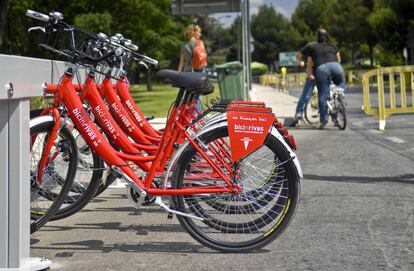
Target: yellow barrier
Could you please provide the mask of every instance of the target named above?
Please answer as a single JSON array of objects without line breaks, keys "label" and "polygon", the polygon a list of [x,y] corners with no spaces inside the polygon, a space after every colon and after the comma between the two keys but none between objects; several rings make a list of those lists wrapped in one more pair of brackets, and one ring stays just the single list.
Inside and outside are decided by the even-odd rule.
[{"label": "yellow barrier", "polygon": [[[362,78],[363,92],[363,104],[362,108],[367,114],[375,116],[379,119],[379,130],[385,130],[386,126],[385,118],[393,114],[414,113],[414,83],[413,81],[414,65],[411,66],[402,66],[381,68],[364,73]],[[378,98],[378,107],[371,107],[371,101],[370,86],[373,86],[377,88]],[[396,96],[397,95],[396,90],[397,84],[400,92],[400,103],[397,103]],[[407,91],[411,91],[411,104],[407,104]],[[386,103],[385,85],[389,86],[389,95]],[[408,85],[409,90],[406,89]]]},{"label": "yellow barrier", "polygon": [[306,73],[291,73],[287,74],[287,85],[292,87],[295,86],[303,86],[306,81]]},{"label": "yellow barrier", "polygon": [[[306,80],[306,74],[304,73],[288,73],[286,76],[285,81],[288,87],[289,86],[303,86]],[[265,74],[261,76],[260,77],[260,84],[265,86],[272,85],[278,85],[282,82],[283,78],[282,75],[278,74]]]},{"label": "yellow barrier", "polygon": [[265,86],[274,85],[278,85],[281,79],[281,75],[277,74],[265,74],[260,76],[260,84]]}]

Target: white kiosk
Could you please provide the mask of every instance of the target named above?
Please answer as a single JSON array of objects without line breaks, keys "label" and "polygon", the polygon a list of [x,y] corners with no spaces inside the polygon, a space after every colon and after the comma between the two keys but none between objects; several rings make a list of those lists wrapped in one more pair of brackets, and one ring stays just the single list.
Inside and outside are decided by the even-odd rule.
[{"label": "white kiosk", "polygon": [[29,115],[30,105],[29,98],[43,95],[41,84],[52,80],[52,70],[53,64],[51,60],[45,60],[5,55],[0,55],[0,270],[44,270],[50,266],[50,261],[43,258],[30,258],[30,199],[29,146]]}]

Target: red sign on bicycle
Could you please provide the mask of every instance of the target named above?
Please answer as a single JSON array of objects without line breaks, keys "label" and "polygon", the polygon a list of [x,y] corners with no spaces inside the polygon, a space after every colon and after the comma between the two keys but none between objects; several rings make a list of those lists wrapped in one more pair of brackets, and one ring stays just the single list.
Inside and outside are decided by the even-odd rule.
[{"label": "red sign on bicycle", "polygon": [[239,112],[241,111],[227,111],[228,128],[231,148],[232,163],[242,158],[258,149],[262,146],[275,118],[273,114],[269,113]]}]

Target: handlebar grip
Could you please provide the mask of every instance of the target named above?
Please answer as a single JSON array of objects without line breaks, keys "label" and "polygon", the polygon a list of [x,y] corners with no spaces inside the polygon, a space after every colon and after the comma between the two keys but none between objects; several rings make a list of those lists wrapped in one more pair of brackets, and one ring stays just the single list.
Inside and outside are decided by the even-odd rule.
[{"label": "handlebar grip", "polygon": [[26,16],[29,17],[36,19],[41,21],[48,22],[50,21],[50,17],[49,16],[42,13],[31,10],[27,10],[26,12]]},{"label": "handlebar grip", "polygon": [[124,46],[129,49],[133,51],[138,51],[139,47],[138,49],[138,46],[133,44],[129,42],[124,42]]},{"label": "handlebar grip", "polygon": [[158,65],[158,61],[149,57],[145,56],[144,56],[143,60],[148,63],[153,65],[156,66]]}]

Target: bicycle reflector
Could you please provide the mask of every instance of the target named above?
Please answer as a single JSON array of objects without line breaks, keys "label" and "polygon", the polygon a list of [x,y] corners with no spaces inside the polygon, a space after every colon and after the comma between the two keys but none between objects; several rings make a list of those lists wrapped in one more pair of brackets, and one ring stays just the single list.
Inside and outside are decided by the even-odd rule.
[{"label": "bicycle reflector", "polygon": [[297,150],[297,146],[294,139],[293,135],[288,134],[290,135],[284,136],[284,137],[286,141],[292,149],[296,151]]}]

